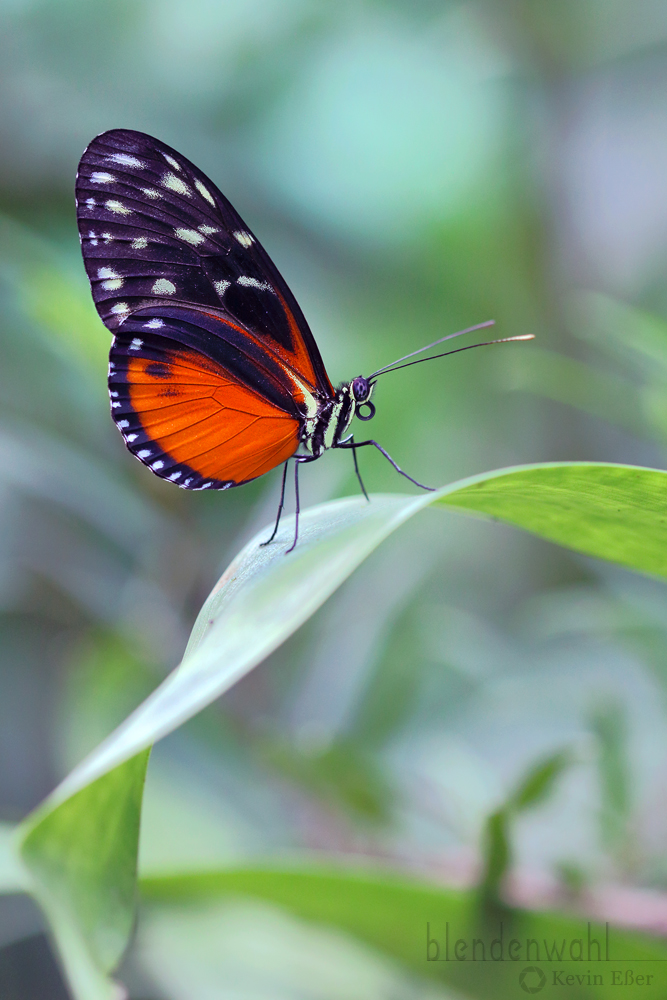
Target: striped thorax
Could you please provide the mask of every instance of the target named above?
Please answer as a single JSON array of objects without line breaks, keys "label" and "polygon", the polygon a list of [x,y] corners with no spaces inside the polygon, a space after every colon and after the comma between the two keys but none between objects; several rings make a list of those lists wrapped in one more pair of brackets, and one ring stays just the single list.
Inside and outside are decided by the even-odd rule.
[{"label": "striped thorax", "polygon": [[[315,419],[305,419],[301,442],[304,448],[315,458],[320,457],[324,451],[339,446],[342,442],[355,415],[364,420],[370,420],[376,411],[370,400],[375,384],[361,375],[353,380],[338,387],[333,398],[321,402]],[[369,413],[361,411],[365,407]]]}]

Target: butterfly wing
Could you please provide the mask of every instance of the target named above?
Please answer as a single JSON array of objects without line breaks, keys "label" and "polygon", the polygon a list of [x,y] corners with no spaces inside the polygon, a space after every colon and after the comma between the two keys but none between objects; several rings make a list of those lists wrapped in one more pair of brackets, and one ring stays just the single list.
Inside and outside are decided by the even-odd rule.
[{"label": "butterfly wing", "polygon": [[283,461],[296,451],[304,425],[334,393],[316,344],[295,299],[266,252],[216,186],[186,158],[149,135],[127,130],[113,130],[95,138],[83,154],[77,177],[77,212],[84,259],[98,313],[116,338],[111,348],[109,381],[113,416],[131,451],[159,475],[189,489],[224,488],[248,481]]},{"label": "butterfly wing", "polygon": [[157,474],[187,489],[224,489],[256,478],[290,457],[298,449],[300,424],[286,409],[245,383],[195,348],[185,348],[181,341],[156,334],[152,329],[137,337],[120,329],[111,354],[109,384],[113,416],[131,451]]}]

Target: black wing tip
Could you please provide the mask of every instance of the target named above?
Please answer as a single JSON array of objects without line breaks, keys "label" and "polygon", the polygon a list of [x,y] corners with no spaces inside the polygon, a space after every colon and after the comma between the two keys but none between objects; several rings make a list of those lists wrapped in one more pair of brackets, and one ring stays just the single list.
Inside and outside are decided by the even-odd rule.
[{"label": "black wing tip", "polygon": [[185,159],[180,153],[153,135],[139,130],[124,128],[112,128],[97,134],[86,147],[82,156],[82,160],[89,150],[94,151],[99,145],[107,145],[128,152],[138,152],[137,145],[142,146],[147,144]]},{"label": "black wing tip", "polygon": [[151,140],[149,141],[160,142],[156,138],[148,134],[138,130],[117,127],[103,131],[95,136],[89,145],[107,139],[122,139],[126,138],[133,139],[137,138]]}]

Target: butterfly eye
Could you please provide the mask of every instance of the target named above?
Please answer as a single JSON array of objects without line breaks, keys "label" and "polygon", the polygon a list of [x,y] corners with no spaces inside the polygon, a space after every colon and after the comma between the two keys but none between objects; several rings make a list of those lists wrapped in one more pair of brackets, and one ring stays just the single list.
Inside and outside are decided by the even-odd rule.
[{"label": "butterfly eye", "polygon": [[[365,402],[356,406],[356,416],[363,421],[368,421],[374,417],[376,409],[373,403],[369,402]],[[362,413],[362,409],[367,409],[368,413],[366,414]]]},{"label": "butterfly eye", "polygon": [[352,385],[352,389],[355,400],[358,403],[365,401],[370,394],[368,380],[361,375],[353,380]]}]

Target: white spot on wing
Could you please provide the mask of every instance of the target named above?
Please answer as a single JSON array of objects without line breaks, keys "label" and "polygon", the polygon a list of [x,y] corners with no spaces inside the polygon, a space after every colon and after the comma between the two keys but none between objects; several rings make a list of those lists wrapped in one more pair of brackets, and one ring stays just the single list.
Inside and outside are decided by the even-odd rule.
[{"label": "white spot on wing", "polygon": [[177,479],[182,475],[182,471],[177,471],[173,473],[168,477],[167,478],[172,481],[173,481]]},{"label": "white spot on wing", "polygon": [[122,405],[121,402],[117,402],[115,401],[111,403],[111,407],[113,408],[117,408],[121,406]]},{"label": "white spot on wing", "polygon": [[151,450],[149,449],[145,449],[137,453],[137,456],[141,459],[148,458],[151,454]]},{"label": "white spot on wing", "polygon": [[112,242],[114,238],[112,234],[107,232],[101,234],[104,239],[105,244],[107,244],[107,245]]},{"label": "white spot on wing", "polygon": [[215,200],[211,194],[201,181],[197,179],[195,181],[195,185],[198,191],[211,205],[215,206]]},{"label": "white spot on wing", "polygon": [[111,183],[116,180],[115,176],[107,172],[101,171],[96,171],[92,173],[90,178],[91,182],[100,184],[103,183]]},{"label": "white spot on wing", "polygon": [[227,280],[220,280],[214,282],[214,286],[217,293],[221,298],[223,296],[226,290],[231,284],[231,282]]},{"label": "white spot on wing", "polygon": [[155,318],[144,324],[145,328],[150,329],[158,329],[164,326],[163,319]]},{"label": "white spot on wing", "polygon": [[112,308],[111,312],[115,314],[123,314],[129,312],[129,306],[125,302],[116,303]]},{"label": "white spot on wing", "polygon": [[165,294],[170,295],[175,293],[176,287],[172,282],[164,278],[157,279],[152,287],[152,292],[156,294]]},{"label": "white spot on wing", "polygon": [[100,267],[97,273],[98,279],[107,279],[102,282],[102,288],[106,290],[116,290],[122,287],[124,282],[122,277],[110,267]]},{"label": "white spot on wing", "polygon": [[192,192],[182,179],[172,173],[168,172],[163,176],[161,184],[165,187],[181,195],[191,196]]},{"label": "white spot on wing", "polygon": [[254,238],[248,232],[242,231],[235,231],[232,235],[241,245],[247,248],[251,246],[254,242]]},{"label": "white spot on wing", "polygon": [[162,197],[161,193],[157,190],[153,188],[142,188],[141,190],[144,195],[150,199],[154,200],[158,199]]},{"label": "white spot on wing", "polygon": [[148,239],[145,237],[138,237],[131,241],[131,248],[137,250],[146,248],[148,244]]},{"label": "white spot on wing", "polygon": [[117,422],[117,426],[120,428],[125,428],[129,427],[129,421],[127,420],[121,420]]},{"label": "white spot on wing", "polygon": [[219,231],[218,228],[205,225],[200,225],[198,228],[200,232],[206,235],[214,234]]},{"label": "white spot on wing", "polygon": [[172,157],[169,154],[163,153],[163,155],[167,162],[176,170],[181,171],[181,165]]},{"label": "white spot on wing", "polygon": [[242,286],[255,288],[261,290],[275,291],[268,282],[262,282],[255,278],[247,276],[241,276],[237,279],[237,283]]},{"label": "white spot on wing", "polygon": [[143,169],[146,165],[144,163],[135,157],[124,153],[116,153],[109,156],[108,159],[113,162],[123,165],[137,168],[138,169]]},{"label": "white spot on wing", "polygon": [[134,338],[131,342],[130,347],[129,345],[129,350],[139,350],[143,345],[143,341],[138,338]]},{"label": "white spot on wing", "polygon": [[151,469],[156,471],[163,468],[164,466],[164,462],[160,460],[156,462],[151,465]]},{"label": "white spot on wing", "polygon": [[196,246],[204,242],[205,238],[199,231],[183,228],[176,228],[175,233],[178,238]]},{"label": "white spot on wing", "polygon": [[109,200],[105,203],[105,207],[110,211],[116,214],[129,215],[132,210],[123,205],[117,200]]},{"label": "white spot on wing", "polygon": [[125,435],[126,442],[127,441],[131,443],[138,437],[138,433],[134,433],[130,434]]},{"label": "white spot on wing", "polygon": [[95,207],[96,203],[95,199],[91,197],[86,200],[85,204],[90,208]]}]

